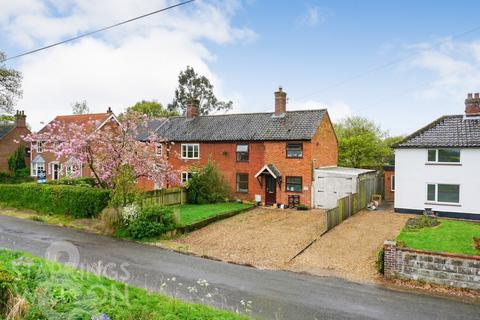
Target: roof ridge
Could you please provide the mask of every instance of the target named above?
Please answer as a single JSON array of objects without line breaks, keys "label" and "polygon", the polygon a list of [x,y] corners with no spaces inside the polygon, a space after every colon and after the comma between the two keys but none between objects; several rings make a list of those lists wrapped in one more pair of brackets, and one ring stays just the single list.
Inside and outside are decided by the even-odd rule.
[{"label": "roof ridge", "polygon": [[[247,115],[268,114],[274,114],[274,111],[270,112],[252,112],[238,113],[218,114],[201,115],[198,117],[213,117],[228,116],[243,115]],[[327,108],[322,108],[320,109],[310,109],[294,110],[286,111],[286,113],[308,112],[317,111],[327,111]],[[177,116],[158,118],[161,119],[184,118],[186,117],[182,115],[181,115]]]},{"label": "roof ridge", "polygon": [[405,143],[419,135],[434,127],[440,123],[450,115],[443,115],[432,122],[428,124],[411,134],[406,137],[399,142],[396,143],[392,145],[392,148],[396,148],[400,146],[401,144]]},{"label": "roof ridge", "polygon": [[105,115],[109,114],[108,112],[105,112],[101,113],[96,113],[80,114],[75,114],[61,115],[57,115],[56,118],[61,117],[73,117],[82,116],[99,115]]}]

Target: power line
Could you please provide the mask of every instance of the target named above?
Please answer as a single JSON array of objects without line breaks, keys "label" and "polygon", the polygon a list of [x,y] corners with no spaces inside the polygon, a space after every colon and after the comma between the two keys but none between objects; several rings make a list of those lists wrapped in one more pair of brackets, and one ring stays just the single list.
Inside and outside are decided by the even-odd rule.
[{"label": "power line", "polygon": [[[296,101],[301,101],[306,98],[316,95],[330,89],[338,87],[350,82],[368,75],[375,72],[392,66],[396,64],[409,59],[416,55],[416,53],[403,58],[396,59],[389,62],[385,64],[374,67],[365,71],[344,79],[337,82],[305,95],[293,100]],[[456,39],[477,31],[480,30],[480,25],[459,34],[452,36],[452,39]],[[438,43],[431,47],[436,47],[442,43]]]},{"label": "power line", "polygon": [[38,52],[44,50],[69,42],[77,40],[84,37],[88,36],[107,30],[126,24],[133,21],[137,20],[159,13],[178,7],[182,6],[195,1],[196,0],[189,0],[173,5],[145,14],[124,21],[99,29],[68,39],[46,46],[20,54],[1,60],[0,63],[1,63],[24,56]]}]

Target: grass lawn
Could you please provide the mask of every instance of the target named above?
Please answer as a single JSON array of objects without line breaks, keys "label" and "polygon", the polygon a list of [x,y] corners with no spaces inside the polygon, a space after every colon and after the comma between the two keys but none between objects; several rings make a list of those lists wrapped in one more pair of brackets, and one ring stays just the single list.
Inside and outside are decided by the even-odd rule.
[{"label": "grass lawn", "polygon": [[180,225],[183,226],[189,225],[211,217],[216,216],[220,214],[229,213],[236,211],[241,210],[252,207],[252,204],[245,204],[233,202],[227,203],[220,203],[199,205],[195,204],[185,204],[172,207],[175,209],[179,209],[180,213]]},{"label": "grass lawn", "polygon": [[[31,256],[17,251],[0,250],[0,319],[6,318],[6,311],[14,309],[17,316],[13,319],[81,319],[90,320],[105,314],[111,319],[131,320],[170,319],[174,320],[187,319],[203,320],[212,319],[238,320],[247,318],[238,314],[215,309],[207,306],[187,303],[160,294],[152,293],[79,270]],[[10,305],[14,304],[17,308],[5,307],[5,302],[8,298]]]},{"label": "grass lawn", "polygon": [[428,227],[420,229],[416,231],[407,231],[403,229],[397,238],[397,240],[405,243],[407,247],[417,249],[441,252],[457,253],[471,255],[480,255],[480,250],[475,249],[474,244],[473,237],[480,237],[480,223],[439,219],[441,221],[440,225],[432,228]]}]

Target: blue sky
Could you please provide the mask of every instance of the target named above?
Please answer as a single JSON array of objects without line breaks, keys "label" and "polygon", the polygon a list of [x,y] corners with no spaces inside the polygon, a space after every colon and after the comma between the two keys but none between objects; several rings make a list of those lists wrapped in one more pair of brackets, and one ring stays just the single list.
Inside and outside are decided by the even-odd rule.
[{"label": "blue sky", "polygon": [[[24,73],[25,98],[18,105],[28,111],[35,128],[54,115],[69,113],[71,102],[86,99],[93,111],[101,111],[110,105],[117,113],[133,102],[143,99],[157,99],[165,104],[171,101],[178,71],[190,64],[213,80],[220,97],[234,101],[234,112],[270,111],[273,107],[273,91],[281,84],[289,96],[289,109],[316,108],[327,107],[335,120],[348,115],[358,115],[368,117],[393,134],[409,133],[442,115],[463,113],[463,100],[468,92],[480,91],[480,29],[470,33],[464,33],[480,25],[477,18],[480,5],[474,1],[252,1],[199,1],[190,7],[149,18],[104,34],[27,58],[17,60],[12,64]],[[94,7],[89,0],[2,0],[7,2],[7,9],[0,13],[0,49],[11,55],[129,17],[162,7],[167,1],[142,0],[105,1]],[[387,67],[374,69],[395,62]]]}]

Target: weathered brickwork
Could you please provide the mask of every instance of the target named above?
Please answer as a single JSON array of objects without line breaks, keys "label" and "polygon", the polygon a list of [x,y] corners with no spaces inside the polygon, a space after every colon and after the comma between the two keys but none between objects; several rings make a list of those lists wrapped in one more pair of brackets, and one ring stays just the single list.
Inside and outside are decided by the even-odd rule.
[{"label": "weathered brickwork", "polygon": [[480,290],[480,256],[471,256],[430,252],[397,247],[394,241],[386,241],[384,245],[384,250],[385,254],[384,258],[385,276],[424,281],[453,287],[475,289]]}]

